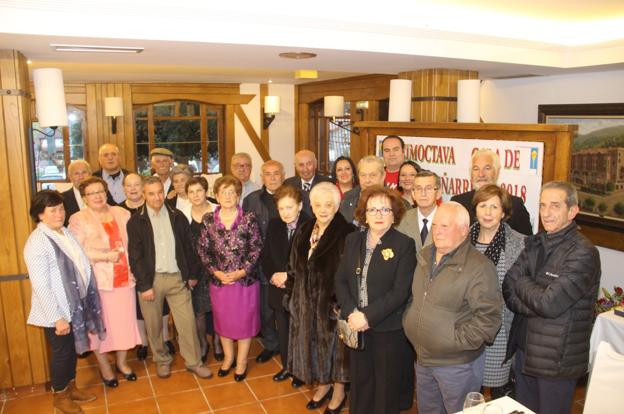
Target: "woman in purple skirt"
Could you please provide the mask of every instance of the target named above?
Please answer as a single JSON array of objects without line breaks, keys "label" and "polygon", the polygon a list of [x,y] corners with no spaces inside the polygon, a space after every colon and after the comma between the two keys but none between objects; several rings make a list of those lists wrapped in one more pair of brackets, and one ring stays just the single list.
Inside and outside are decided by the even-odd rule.
[{"label": "woman in purple skirt", "polygon": [[[262,243],[259,226],[253,213],[245,213],[239,206],[239,201],[242,191],[242,186],[239,180],[231,176],[223,176],[215,181],[214,190],[219,206],[212,212],[205,214],[203,221],[203,227],[198,243],[198,253],[211,278],[210,289],[215,331],[220,335],[224,353],[224,360],[217,374],[221,377],[228,375],[231,368],[235,367],[234,376],[235,381],[239,382],[245,379],[247,371],[247,358],[252,338],[260,331],[259,287],[257,266],[262,247]],[[234,341],[238,341],[238,352],[234,360]]]}]

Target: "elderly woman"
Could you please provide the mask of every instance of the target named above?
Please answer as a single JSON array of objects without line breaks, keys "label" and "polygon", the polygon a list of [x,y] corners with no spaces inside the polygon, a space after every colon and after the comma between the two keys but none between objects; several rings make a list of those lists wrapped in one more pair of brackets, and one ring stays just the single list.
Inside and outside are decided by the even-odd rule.
[{"label": "elderly woman", "polygon": [[102,316],[107,332],[106,339],[100,340],[95,336],[91,336],[91,347],[97,359],[104,384],[109,387],[118,387],[118,382],[116,376],[110,365],[106,353],[116,350],[116,369],[129,381],[136,381],[137,377],[127,362],[127,350],[142,344],[136,318],[136,294],[134,277],[128,266],[126,225],[130,217],[130,212],[120,207],[107,205],[107,183],[99,177],[90,177],[82,182],[79,187],[80,193],[87,207],[72,215],[69,222],[69,228],[81,244],[93,268],[102,307]]},{"label": "elderly woman", "polygon": [[[472,202],[475,209],[477,221],[470,228],[471,243],[481,252],[493,262],[496,267],[499,283],[501,287],[506,273],[515,262],[523,249],[525,236],[512,229],[506,222],[511,216],[512,206],[511,198],[506,190],[496,185],[490,184],[482,187],[476,191]],[[501,310],[503,323],[492,345],[485,348],[485,367],[483,385],[491,388],[492,399],[504,396],[510,389],[509,377],[511,365],[511,360],[504,362],[509,334],[514,315],[504,304]]]},{"label": "elderly woman", "polygon": [[291,317],[290,322],[288,371],[298,378],[309,384],[320,383],[311,401],[307,405],[307,409],[317,409],[330,399],[326,413],[337,413],[343,408],[345,400],[344,383],[349,381],[348,356],[344,345],[338,339],[336,331],[334,275],[338,266],[347,234],[355,230],[354,226],[346,221],[341,214],[337,214],[340,203],[340,193],[334,184],[325,182],[317,184],[310,192],[310,200],[315,219],[304,223],[296,233],[293,241],[289,260],[287,290],[290,299],[288,305]]},{"label": "elderly woman", "polygon": [[[212,306],[215,332],[220,336],[224,354],[223,363],[217,374],[221,377],[227,376],[231,368],[235,367],[234,378],[237,382],[243,381],[247,373],[247,359],[252,339],[260,330],[258,263],[262,247],[262,241],[258,224],[253,213],[243,212],[239,205],[242,188],[241,182],[233,176],[226,175],[215,180],[214,191],[220,205],[204,216],[202,228],[197,247],[200,258],[211,278],[209,289]],[[234,341],[238,341],[236,360],[234,358]]]},{"label": "elderly woman", "polygon": [[[283,381],[292,376],[287,369],[289,344],[288,346],[290,315],[283,306],[287,277],[287,271],[290,249],[296,229],[309,219],[308,215],[302,211],[303,206],[301,190],[289,185],[283,185],[275,191],[273,196],[279,213],[279,218],[274,218],[269,222],[266,237],[270,242],[265,244],[261,258],[262,269],[266,278],[270,282],[268,296],[269,306],[275,311],[279,342],[279,349],[283,369],[273,376],[273,381]],[[293,376],[292,383],[296,389],[303,384],[300,380]]]},{"label": "elderly woman", "polygon": [[409,346],[402,327],[402,318],[409,296],[412,279],[416,264],[415,241],[394,228],[401,220],[405,212],[404,204],[396,192],[381,186],[373,186],[363,192],[356,211],[356,220],[366,227],[365,231],[353,233],[347,236],[344,252],[335,279],[337,296],[341,311],[341,317],[347,320],[351,329],[363,332],[364,351],[350,350],[351,384],[350,413],[369,413],[386,414],[399,413],[402,366],[408,364]]},{"label": "elderly woman", "polygon": [[401,166],[399,170],[399,174],[398,189],[401,193],[403,198],[410,206],[415,207],[415,202],[412,193],[416,176],[422,170],[419,165],[412,161],[405,161]]},{"label": "elderly woman", "polygon": [[76,402],[88,402],[96,399],[95,395],[76,388],[75,379],[76,375],[77,353],[83,353],[89,349],[88,333],[97,334],[101,340],[106,335],[101,315],[101,307],[88,259],[77,240],[63,225],[65,220],[65,211],[61,194],[51,190],[43,190],[33,196],[29,214],[38,225],[29,237],[24,248],[24,260],[27,266],[32,287],[31,306],[27,324],[42,327],[48,342],[50,351],[49,357],[51,385],[54,396],[53,406],[63,413],[78,413],[83,412]]},{"label": "elderly woman", "polygon": [[167,203],[172,207],[182,211],[189,221],[191,220],[191,211],[192,205],[188,198],[186,191],[186,182],[194,175],[192,170],[187,164],[179,164],[171,169],[171,176],[173,191],[167,195]]},{"label": "elderly woman", "polygon": [[333,165],[331,177],[338,188],[341,196],[341,201],[344,197],[344,194],[360,184],[356,175],[356,168],[354,163],[349,157],[341,156],[336,159]]}]

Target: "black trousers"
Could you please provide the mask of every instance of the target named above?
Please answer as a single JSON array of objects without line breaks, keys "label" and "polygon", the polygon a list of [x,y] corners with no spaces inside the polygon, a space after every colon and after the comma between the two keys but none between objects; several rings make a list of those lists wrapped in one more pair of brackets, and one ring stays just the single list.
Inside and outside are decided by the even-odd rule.
[{"label": "black trousers", "polygon": [[264,348],[274,352],[279,350],[279,343],[278,334],[276,330],[276,317],[274,309],[270,307],[268,297],[269,287],[268,283],[261,281],[260,288],[261,334],[261,341]]},{"label": "black trousers", "polygon": [[75,379],[76,375],[77,356],[75,348],[73,330],[67,335],[56,335],[54,327],[50,328],[46,327],[44,331],[51,348],[51,353],[49,362],[52,391],[60,391],[66,388],[70,381]]},{"label": "black trousers", "polygon": [[[363,351],[350,350],[351,393],[349,410],[350,414],[398,414],[400,410],[400,395],[402,391],[402,382],[405,372],[404,367],[408,353],[408,345],[407,340],[402,329],[388,332],[376,332],[370,329],[364,333],[365,347]],[[413,372],[413,360],[410,364]]]},{"label": "black trousers", "polygon": [[283,368],[286,369],[288,361],[289,330],[289,324],[290,314],[283,308],[279,309],[273,309],[275,313],[275,318],[277,326],[277,330],[279,343],[280,358],[282,363]]}]

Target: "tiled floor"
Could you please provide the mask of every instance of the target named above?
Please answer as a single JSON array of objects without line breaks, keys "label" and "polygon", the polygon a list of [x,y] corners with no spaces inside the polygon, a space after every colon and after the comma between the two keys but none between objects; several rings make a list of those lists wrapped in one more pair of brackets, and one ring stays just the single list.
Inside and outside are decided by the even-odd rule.
[{"label": "tiled floor", "polygon": [[[322,413],[324,408],[316,411],[307,410],[304,405],[314,394],[313,388],[308,385],[294,390],[288,381],[277,383],[272,380],[272,376],[280,369],[279,358],[275,358],[263,364],[256,364],[255,357],[262,349],[259,342],[254,341],[250,354],[247,380],[240,383],[233,382],[233,374],[223,378],[215,376],[220,364],[212,359],[208,361],[215,375],[212,379],[203,380],[186,371],[181,357],[178,353],[174,359],[171,377],[163,380],[156,376],[155,367],[149,359],[144,362],[132,359],[130,363],[139,378],[135,383],[121,380],[118,388],[113,389],[104,387],[101,382],[98,369],[92,356],[79,362],[77,381],[79,387],[84,387],[97,395],[97,401],[82,405],[86,414],[161,414],[230,413],[243,414]],[[0,414],[53,414],[52,395],[40,386],[32,388],[8,391],[3,397],[0,393]],[[585,387],[578,387],[572,414],[581,414],[584,399]],[[403,413],[418,413],[415,407]],[[349,413],[345,408],[342,413]]]}]

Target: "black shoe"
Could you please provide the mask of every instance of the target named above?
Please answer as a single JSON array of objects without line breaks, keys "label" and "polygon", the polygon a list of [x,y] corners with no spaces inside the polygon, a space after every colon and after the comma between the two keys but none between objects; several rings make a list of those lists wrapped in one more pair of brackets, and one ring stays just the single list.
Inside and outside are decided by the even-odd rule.
[{"label": "black shoe", "polygon": [[285,369],[283,369],[273,376],[273,381],[280,382],[285,380],[291,377],[292,375]]},{"label": "black shoe", "polygon": [[207,348],[203,355],[202,355],[201,359],[204,364],[207,360],[209,355],[210,348],[210,345],[208,344],[207,343]]},{"label": "black shoe", "polygon": [[136,352],[138,360],[143,361],[147,358],[148,352],[148,347],[146,346],[139,345]]},{"label": "black shoe", "polygon": [[325,408],[324,414],[338,414],[344,407],[346,400],[346,393],[338,407],[334,408],[335,409],[330,409],[329,406]]},{"label": "black shoe", "polygon": [[313,399],[308,402],[306,406],[306,408],[310,410],[314,410],[320,408],[327,400],[331,399],[331,398],[333,394],[333,389],[331,386],[329,390],[320,400],[317,401]]},{"label": "black shoe", "polygon": [[229,368],[225,369],[219,369],[217,375],[220,377],[224,377],[228,375],[231,369],[236,367],[236,361],[234,361],[230,366]]},{"label": "black shoe", "polygon": [[263,363],[269,361],[272,357],[278,353],[278,352],[265,349],[256,357],[256,362],[261,363]]},{"label": "black shoe", "polygon": [[293,376],[292,377],[292,381],[291,386],[296,389],[301,387],[301,386],[305,385],[305,382]]},{"label": "black shoe", "polygon": [[117,367],[116,369],[118,373],[122,374],[124,378],[128,381],[136,381],[137,379],[135,372],[131,371],[131,372],[127,374]]},{"label": "black shoe", "polygon": [[117,378],[113,378],[109,380],[105,379],[102,375],[102,380],[105,385],[110,388],[117,388],[119,384]]},{"label": "black shoe", "polygon": [[234,379],[236,382],[240,382],[244,380],[246,378],[247,372],[247,367],[244,372],[241,374],[234,373]]},{"label": "black shoe", "polygon": [[220,362],[224,360],[224,353],[222,352],[215,352],[214,355],[215,360]]},{"label": "black shoe", "polygon": [[169,340],[165,342],[165,344],[166,346],[170,355],[172,355],[172,356],[176,354],[176,350],[174,345],[172,341],[170,340]]},{"label": "black shoe", "polygon": [[77,358],[82,359],[86,358],[93,353],[91,352],[93,351],[88,351],[77,355]]}]

